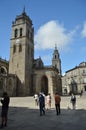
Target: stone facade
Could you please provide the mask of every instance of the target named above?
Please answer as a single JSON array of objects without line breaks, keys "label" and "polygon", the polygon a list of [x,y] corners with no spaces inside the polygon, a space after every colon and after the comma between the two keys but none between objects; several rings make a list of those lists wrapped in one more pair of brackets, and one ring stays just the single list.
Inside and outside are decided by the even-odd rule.
[{"label": "stone facade", "polygon": [[76,94],[80,94],[83,90],[83,92],[86,91],[86,62],[83,62],[78,65],[80,66],[77,66],[72,69],[68,71],[67,70],[65,74],[62,78],[62,93],[65,94],[70,94],[72,92]]},{"label": "stone facade", "polygon": [[34,59],[34,30],[31,19],[27,16],[25,12],[22,12],[22,14],[16,17],[16,18],[12,25],[12,34],[10,46],[10,55],[9,68],[9,72],[10,74],[14,74],[17,75],[18,79],[18,87],[17,85],[18,90],[18,94],[21,95],[25,95],[23,96],[30,94],[30,88],[32,84],[31,83],[32,68]]},{"label": "stone facade", "polygon": [[[61,94],[62,89],[61,82],[61,61],[59,55],[59,53],[56,47],[55,48],[53,55],[52,61],[52,65],[50,66],[44,66],[44,64],[40,56],[38,59],[34,59],[34,30],[33,26],[32,21],[26,13],[24,9],[22,13],[22,14],[18,16],[16,16],[15,20],[12,24],[12,34],[10,42],[10,58],[9,62],[5,61],[4,62],[4,66],[0,65],[1,69],[0,74],[0,95],[1,95],[3,91],[7,91],[10,97],[11,96],[27,96],[32,95],[35,93],[43,92],[47,95],[49,93],[53,94],[56,90],[57,91]],[[1,61],[0,61],[1,63],[3,62]],[[2,80],[3,78],[3,82]],[[5,69],[2,69],[3,68]]]},{"label": "stone facade", "polygon": [[2,93],[5,91],[7,91],[10,96],[16,96],[16,89],[17,83],[17,79],[16,75],[12,74],[10,74],[8,73],[9,67],[9,62],[0,58],[0,96],[2,96]]},{"label": "stone facade", "polygon": [[[36,69],[34,72],[33,80],[34,81],[32,82],[37,84],[33,84],[33,86],[34,92],[39,93],[40,92],[44,92],[47,96],[47,93],[51,93],[53,96],[53,92],[54,94],[57,90],[61,95],[61,81],[59,80],[58,71],[57,69],[51,66],[47,66],[49,67],[44,67],[39,70],[40,69]],[[61,77],[60,78],[61,80]]]}]

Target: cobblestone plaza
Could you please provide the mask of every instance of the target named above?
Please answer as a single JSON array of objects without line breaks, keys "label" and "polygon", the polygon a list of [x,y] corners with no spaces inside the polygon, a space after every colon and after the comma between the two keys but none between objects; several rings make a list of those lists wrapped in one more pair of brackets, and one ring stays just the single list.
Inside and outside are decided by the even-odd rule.
[{"label": "cobblestone plaza", "polygon": [[[46,110],[46,112],[45,116],[40,117],[39,112],[39,108],[37,107],[35,107],[34,98],[32,97],[19,97],[11,98],[9,111],[8,120],[8,127],[3,129],[10,130],[29,130],[46,130],[44,129],[53,130],[70,130],[86,130],[86,97],[85,93],[82,97],[78,96],[76,97],[77,101],[76,110],[72,110],[71,107],[70,100],[70,96],[66,97],[61,97],[61,115],[57,116],[55,111],[54,100],[52,96],[52,106],[51,110]],[[68,110],[68,105],[71,108],[69,109]]]}]

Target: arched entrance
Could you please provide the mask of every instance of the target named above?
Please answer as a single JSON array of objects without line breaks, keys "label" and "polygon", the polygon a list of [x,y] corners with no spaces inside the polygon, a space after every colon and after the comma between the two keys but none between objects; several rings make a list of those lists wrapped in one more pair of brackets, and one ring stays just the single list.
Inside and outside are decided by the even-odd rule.
[{"label": "arched entrance", "polygon": [[77,84],[73,79],[70,86],[70,92],[71,92],[75,94],[77,94]]},{"label": "arched entrance", "polygon": [[45,95],[49,94],[48,93],[48,78],[45,76],[44,75],[41,79],[41,92],[44,92]]}]

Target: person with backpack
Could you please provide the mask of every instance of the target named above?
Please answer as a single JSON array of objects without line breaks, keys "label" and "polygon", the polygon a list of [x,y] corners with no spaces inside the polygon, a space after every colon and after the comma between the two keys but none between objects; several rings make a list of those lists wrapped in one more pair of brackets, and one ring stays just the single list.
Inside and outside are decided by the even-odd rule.
[{"label": "person with backpack", "polygon": [[71,99],[72,107],[74,110],[76,107],[76,96],[72,93],[71,95]]},{"label": "person with backpack", "polygon": [[40,116],[45,115],[45,101],[44,97],[42,93],[40,93],[39,96],[39,106],[40,112]]}]

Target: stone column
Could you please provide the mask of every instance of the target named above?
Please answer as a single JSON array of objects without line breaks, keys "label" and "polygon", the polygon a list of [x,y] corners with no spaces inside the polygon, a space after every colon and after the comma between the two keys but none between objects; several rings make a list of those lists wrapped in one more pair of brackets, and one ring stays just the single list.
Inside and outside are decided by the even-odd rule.
[{"label": "stone column", "polygon": [[52,76],[48,76],[48,91],[52,96],[53,94],[53,87]]}]

